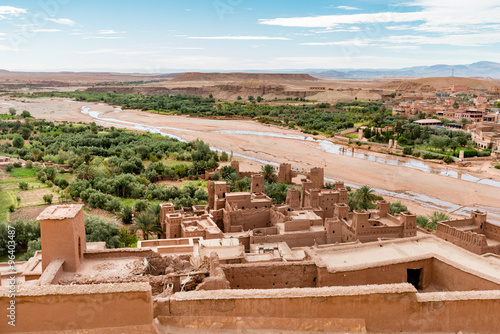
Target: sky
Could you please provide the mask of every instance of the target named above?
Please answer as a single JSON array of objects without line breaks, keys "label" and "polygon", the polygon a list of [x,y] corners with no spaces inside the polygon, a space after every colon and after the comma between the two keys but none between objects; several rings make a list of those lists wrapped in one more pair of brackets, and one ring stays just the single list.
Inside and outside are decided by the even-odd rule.
[{"label": "sky", "polygon": [[104,0],[5,0],[0,3],[0,69],[28,71],[111,71],[156,73],[182,71],[293,70],[307,69],[392,68],[441,64],[468,64],[479,61],[500,61],[500,0],[392,0],[388,1],[368,0],[313,0],[305,1],[283,0],[122,0],[118,1]]}]

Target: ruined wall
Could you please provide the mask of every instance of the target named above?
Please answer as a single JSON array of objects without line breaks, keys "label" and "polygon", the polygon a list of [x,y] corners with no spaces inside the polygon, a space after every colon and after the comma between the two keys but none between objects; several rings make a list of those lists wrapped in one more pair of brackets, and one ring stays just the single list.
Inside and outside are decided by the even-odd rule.
[{"label": "ruined wall", "polygon": [[[53,286],[27,287],[18,287],[16,298],[16,327],[9,326],[6,319],[0,322],[0,333],[57,331],[83,329],[148,325],[152,325],[152,305],[151,288],[148,283],[118,283],[114,284]],[[6,288],[0,288],[0,308],[5,311],[10,300]]]},{"label": "ruined wall", "polygon": [[321,288],[288,289],[266,290],[260,292],[241,290],[224,290],[215,292],[195,292],[174,294],[166,303],[167,307],[158,308],[158,315],[180,317],[188,315],[195,315],[203,320],[203,324],[210,324],[213,318],[228,317],[254,317],[260,321],[275,318],[290,318],[313,319],[325,318],[336,319],[364,319],[367,331],[380,333],[413,332],[456,332],[460,330],[466,332],[498,333],[498,314],[500,314],[500,291],[492,291],[487,294],[456,292],[444,292],[420,294],[409,284],[392,285]]},{"label": "ruined wall", "polygon": [[311,262],[304,262],[300,263],[266,263],[246,264],[224,265],[222,267],[227,279],[230,283],[231,289],[263,289],[312,287],[316,287],[317,274],[316,265]]},{"label": "ruined wall", "polygon": [[461,291],[484,290],[500,290],[500,285],[482,278],[439,260],[439,259],[434,258],[432,262],[432,284],[439,289],[450,291]]}]

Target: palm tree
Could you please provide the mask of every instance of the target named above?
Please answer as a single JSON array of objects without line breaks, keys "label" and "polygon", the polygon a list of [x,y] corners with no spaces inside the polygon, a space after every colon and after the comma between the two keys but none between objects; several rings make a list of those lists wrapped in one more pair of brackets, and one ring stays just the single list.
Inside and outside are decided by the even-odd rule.
[{"label": "palm tree", "polygon": [[276,204],[280,204],[285,202],[288,188],[289,187],[285,184],[280,183],[278,184],[277,184],[273,194],[273,196],[276,202]]},{"label": "palm tree", "polygon": [[273,183],[275,182],[277,177],[273,166],[272,166],[268,164],[264,166],[262,166],[261,172],[268,183]]},{"label": "palm tree", "polygon": [[235,187],[236,191],[242,192],[247,191],[247,183],[244,179],[240,179],[235,182]]},{"label": "palm tree", "polygon": [[450,220],[451,219],[446,213],[442,212],[435,211],[430,215],[428,216],[429,220],[428,227],[429,228],[433,230],[436,230],[437,226],[437,222],[438,223],[442,221]]},{"label": "palm tree", "polygon": [[373,201],[377,199],[377,197],[374,193],[374,190],[368,186],[365,185],[360,188],[355,192],[355,196],[357,204],[358,207],[363,210],[366,210],[373,206]]},{"label": "palm tree", "polygon": [[155,223],[155,218],[151,214],[146,212],[143,212],[136,216],[134,220],[135,226],[130,227],[135,230],[141,230],[143,233],[144,239],[147,240],[149,239],[149,234],[154,233],[161,233],[161,229],[158,229],[158,227]]},{"label": "palm tree", "polygon": [[122,197],[124,197],[125,199],[126,192],[130,184],[130,182],[125,178],[118,178],[116,185],[117,192],[119,195],[120,189],[122,193]]},{"label": "palm tree", "polygon": [[127,206],[125,207],[123,207],[121,211],[117,215],[119,219],[121,219],[123,224],[131,224],[133,219],[133,211],[131,207]]},{"label": "palm tree", "polygon": [[161,237],[160,233],[164,231],[162,231],[161,222],[161,207],[157,202],[156,204],[152,204],[148,209],[147,212],[151,214],[154,218],[155,229],[157,230],[159,235],[158,234],[159,239]]},{"label": "palm tree", "polygon": [[39,161],[38,160],[39,155],[41,154],[41,150],[37,148],[34,148],[32,151],[33,157],[34,155],[35,162]]},{"label": "palm tree", "polygon": [[79,167],[79,169],[77,177],[80,179],[87,180],[91,180],[96,176],[96,172],[95,171],[91,166],[87,165],[81,165],[81,167]]}]

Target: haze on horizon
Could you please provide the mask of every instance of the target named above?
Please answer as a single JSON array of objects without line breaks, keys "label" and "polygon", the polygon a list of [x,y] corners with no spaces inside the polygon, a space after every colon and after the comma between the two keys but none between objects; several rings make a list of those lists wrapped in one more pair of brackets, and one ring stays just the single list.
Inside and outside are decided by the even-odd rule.
[{"label": "haze on horizon", "polygon": [[8,70],[33,71],[124,71],[157,72],[161,71],[240,70],[314,69],[341,68],[398,68],[423,65],[472,63],[480,60],[497,61],[500,41],[500,5],[497,0],[466,1],[462,0],[402,0],[380,1],[357,0],[349,1],[320,0],[312,1],[213,0],[209,1],[194,0],[181,2],[170,0],[124,1],[26,0],[3,2],[0,8],[0,68]]}]

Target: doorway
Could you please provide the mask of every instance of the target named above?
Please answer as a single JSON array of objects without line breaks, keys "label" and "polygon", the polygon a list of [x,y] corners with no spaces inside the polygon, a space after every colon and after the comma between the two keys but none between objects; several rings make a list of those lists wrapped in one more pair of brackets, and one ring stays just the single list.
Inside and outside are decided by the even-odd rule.
[{"label": "doorway", "polygon": [[421,270],[423,269],[407,269],[407,282],[413,285],[417,290],[421,289],[420,280],[421,274]]}]

